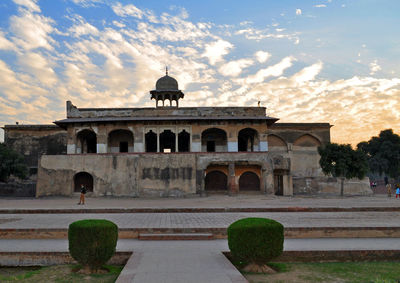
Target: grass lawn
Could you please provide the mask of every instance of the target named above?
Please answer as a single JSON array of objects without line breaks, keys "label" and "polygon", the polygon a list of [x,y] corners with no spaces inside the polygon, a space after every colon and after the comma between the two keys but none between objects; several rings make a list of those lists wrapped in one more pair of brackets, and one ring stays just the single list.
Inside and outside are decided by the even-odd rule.
[{"label": "grass lawn", "polygon": [[93,282],[110,283],[115,281],[123,268],[123,266],[105,266],[109,271],[108,273],[100,274],[93,274],[89,275],[73,272],[80,267],[77,265],[55,265],[57,266],[37,267],[0,267],[0,282],[60,282],[58,283],[66,282]]},{"label": "grass lawn", "polygon": [[292,282],[300,283],[311,282],[343,282],[354,283],[396,283],[400,282],[400,262],[340,262],[336,263],[287,263],[271,264],[271,267],[277,267],[281,271],[275,274],[270,275],[264,274],[244,274],[248,281],[252,283],[271,282],[275,283]]}]

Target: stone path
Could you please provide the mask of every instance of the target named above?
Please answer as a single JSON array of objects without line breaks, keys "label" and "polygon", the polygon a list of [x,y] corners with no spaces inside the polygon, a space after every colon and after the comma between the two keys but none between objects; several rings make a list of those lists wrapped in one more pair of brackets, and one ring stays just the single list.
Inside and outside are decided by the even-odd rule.
[{"label": "stone path", "polygon": [[119,228],[184,228],[227,228],[230,224],[239,219],[247,217],[261,217],[270,218],[279,221],[286,227],[400,227],[400,212],[284,212],[262,213],[246,213],[241,213],[136,213],[92,214],[88,213],[72,214],[0,214],[0,229],[64,229],[68,228],[69,224],[77,220],[86,219],[107,219],[116,223]]},{"label": "stone path", "polygon": [[[188,283],[201,283],[205,282],[216,283],[241,283],[247,281],[225,257],[221,252],[229,250],[226,240],[202,241],[147,241],[120,239],[117,246],[117,251],[134,251],[133,255],[129,260],[117,281],[119,283],[129,283],[133,282],[148,283],[158,282],[173,283],[179,282]],[[392,238],[386,239],[374,238],[350,239],[346,238],[340,239],[286,239],[284,245],[284,251],[337,250],[400,250],[400,239]],[[29,252],[42,251],[53,252],[68,252],[68,240],[0,240],[0,252],[16,252],[20,251]]]},{"label": "stone path", "polygon": [[94,198],[88,197],[85,206],[80,206],[76,205],[79,199],[79,194],[72,197],[45,197],[37,199],[33,198],[24,199],[0,198],[0,210],[13,209],[78,209],[83,208],[87,209],[94,208],[222,208],[230,208],[275,207],[400,207],[400,200],[380,195],[352,197],[302,197],[298,196],[292,197],[282,197],[256,194],[258,195],[241,195],[233,197],[222,195],[215,195],[206,197],[176,198],[160,198],[156,199],[136,198],[120,198],[98,197]]}]

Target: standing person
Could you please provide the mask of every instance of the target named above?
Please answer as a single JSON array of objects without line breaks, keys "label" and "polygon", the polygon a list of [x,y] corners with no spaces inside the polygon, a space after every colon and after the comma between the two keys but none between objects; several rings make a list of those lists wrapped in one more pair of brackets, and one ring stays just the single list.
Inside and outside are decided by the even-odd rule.
[{"label": "standing person", "polygon": [[389,182],[387,185],[386,183],[387,192],[387,196],[390,197],[391,197],[391,185]]},{"label": "standing person", "polygon": [[400,199],[400,185],[398,184],[397,183],[396,194],[396,200],[399,196]]},{"label": "standing person", "polygon": [[85,195],[87,191],[86,187],[82,184],[81,185],[80,190],[81,188],[80,200],[78,204],[78,205],[82,204],[83,206],[85,203]]}]

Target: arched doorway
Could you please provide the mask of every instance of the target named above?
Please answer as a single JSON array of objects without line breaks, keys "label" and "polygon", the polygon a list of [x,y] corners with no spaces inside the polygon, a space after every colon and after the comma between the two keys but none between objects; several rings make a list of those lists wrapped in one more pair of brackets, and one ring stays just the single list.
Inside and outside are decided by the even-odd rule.
[{"label": "arched doorway", "polygon": [[178,152],[189,152],[190,150],[190,134],[184,130],[178,134]]},{"label": "arched doorway", "polygon": [[250,152],[257,151],[258,149],[258,132],[255,130],[250,128],[246,128],[239,131],[238,136],[238,151],[245,152],[249,151]]},{"label": "arched doorway", "polygon": [[127,130],[117,129],[119,130],[114,130],[109,133],[108,138],[108,152],[112,153],[133,152],[134,140],[133,135],[131,131]]},{"label": "arched doorway", "polygon": [[160,135],[160,152],[175,152],[176,150],[176,146],[175,142],[176,136],[171,130],[164,130]]},{"label": "arched doorway", "polygon": [[202,132],[201,138],[202,142],[202,152],[226,152],[227,150],[227,135],[225,131],[221,129],[215,128],[211,128]]},{"label": "arched doorway", "polygon": [[260,179],[256,173],[248,171],[242,174],[239,179],[239,191],[259,191],[260,189]]},{"label": "arched doorway", "polygon": [[82,184],[85,186],[88,192],[92,192],[93,190],[93,176],[86,172],[80,172],[74,175],[74,192],[80,192],[80,188]]},{"label": "arched doorway", "polygon": [[95,133],[92,131],[86,129],[81,131],[77,134],[78,146],[80,149],[80,153],[96,153],[97,151],[97,137]]},{"label": "arched doorway", "polygon": [[149,132],[145,134],[145,142],[146,152],[157,152],[157,134],[150,130]]},{"label": "arched doorway", "polygon": [[207,174],[205,178],[205,190],[208,191],[227,191],[227,175],[220,171],[212,171],[208,173]]}]

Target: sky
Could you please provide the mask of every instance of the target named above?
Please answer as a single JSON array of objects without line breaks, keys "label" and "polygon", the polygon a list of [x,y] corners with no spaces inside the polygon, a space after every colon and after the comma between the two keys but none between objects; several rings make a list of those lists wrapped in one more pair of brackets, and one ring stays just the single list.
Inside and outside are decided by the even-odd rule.
[{"label": "sky", "polygon": [[[300,1],[250,0],[244,1],[226,0],[122,1],[100,0],[1,0],[0,6],[0,126],[8,124],[47,124],[66,117],[65,103],[68,99],[79,108],[90,107],[154,107],[156,102],[150,100],[149,91],[155,88],[155,81],[165,74],[165,66],[169,67],[169,75],[176,78],[185,96],[180,102],[180,107],[205,106],[257,106],[258,100],[267,110],[267,115],[280,118],[280,122],[324,122],[332,124],[331,137],[332,142],[357,144],[379,134],[381,130],[391,128],[400,135],[400,17],[400,0],[316,0]],[[0,130],[0,141],[4,140],[4,132]]]}]

